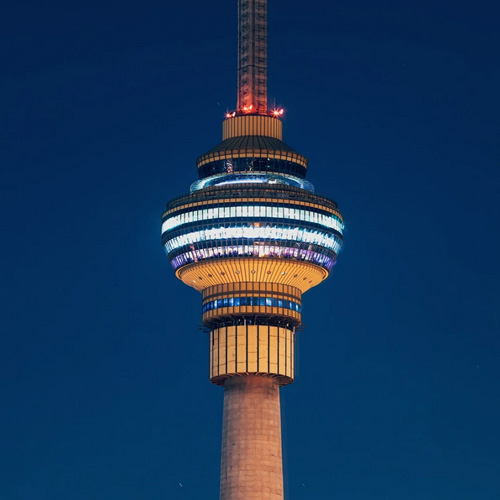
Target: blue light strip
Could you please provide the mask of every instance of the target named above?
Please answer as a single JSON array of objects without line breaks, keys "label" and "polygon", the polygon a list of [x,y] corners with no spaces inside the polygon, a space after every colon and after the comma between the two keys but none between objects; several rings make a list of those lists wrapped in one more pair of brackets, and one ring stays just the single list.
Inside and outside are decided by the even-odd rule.
[{"label": "blue light strip", "polygon": [[203,304],[202,311],[203,314],[209,311],[225,307],[257,306],[260,307],[278,307],[287,309],[301,313],[301,305],[293,301],[282,299],[267,297],[234,297],[214,300]]},{"label": "blue light strip", "polygon": [[227,185],[234,184],[283,184],[304,189],[310,192],[314,192],[314,187],[312,183],[298,177],[284,174],[259,173],[255,172],[253,173],[229,174],[222,173],[214,175],[210,177],[204,178],[194,182],[189,189],[191,193],[202,189],[206,187]]}]

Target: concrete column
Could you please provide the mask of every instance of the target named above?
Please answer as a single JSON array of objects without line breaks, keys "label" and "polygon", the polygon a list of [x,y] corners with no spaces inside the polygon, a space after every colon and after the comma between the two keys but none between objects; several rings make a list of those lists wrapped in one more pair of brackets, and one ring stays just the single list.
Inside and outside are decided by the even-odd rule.
[{"label": "concrete column", "polygon": [[251,375],[228,378],[225,383],[223,418],[220,494],[220,500],[283,500],[283,484],[279,387],[278,382],[274,378]]}]

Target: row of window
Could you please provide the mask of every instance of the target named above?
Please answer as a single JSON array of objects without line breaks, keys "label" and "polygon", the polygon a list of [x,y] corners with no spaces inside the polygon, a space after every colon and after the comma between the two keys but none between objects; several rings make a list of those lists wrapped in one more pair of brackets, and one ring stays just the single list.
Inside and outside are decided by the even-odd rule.
[{"label": "row of window", "polygon": [[187,195],[182,195],[171,200],[167,205],[166,210],[169,211],[177,207],[187,205],[191,203],[216,203],[222,199],[231,199],[242,203],[251,202],[258,198],[269,198],[275,200],[278,204],[282,199],[286,202],[291,200],[295,201],[308,202],[337,210],[338,206],[334,201],[301,188],[282,184],[273,185],[265,184],[241,184],[241,185],[230,187],[218,187],[196,190]]},{"label": "row of window", "polygon": [[240,294],[251,292],[262,292],[268,295],[272,292],[293,297],[300,294],[300,290],[292,286],[284,284],[261,282],[236,282],[234,283],[228,283],[211,286],[203,291],[203,299],[214,296],[218,296],[222,294],[232,294],[236,293]]},{"label": "row of window", "polygon": [[308,191],[314,193],[314,186],[308,181],[303,178],[281,173],[263,173],[256,172],[252,173],[217,174],[198,180],[191,184],[190,191],[192,193],[207,187],[223,187],[230,185],[241,187],[248,185],[271,185],[275,188],[280,185],[290,186]]},{"label": "row of window", "polygon": [[318,265],[330,271],[335,263],[335,258],[328,253],[321,253],[300,248],[259,246],[239,245],[241,246],[230,246],[209,248],[193,249],[171,258],[171,265],[175,270],[184,265],[196,262],[207,260],[230,257],[234,258],[249,257],[261,257],[282,258],[310,262]]},{"label": "row of window", "polygon": [[261,227],[256,227],[252,226],[248,227],[238,226],[240,227],[220,227],[208,228],[194,231],[174,237],[166,241],[165,246],[167,252],[189,245],[207,241],[220,240],[228,240],[229,245],[233,239],[262,240],[268,240],[267,245],[273,246],[275,240],[285,240],[315,245],[324,247],[338,254],[341,244],[340,238],[333,235],[300,227],[273,227],[269,226]]},{"label": "row of window", "polygon": [[322,255],[326,255],[332,258],[336,258],[336,253],[324,247],[310,244],[285,240],[281,241],[259,241],[243,239],[235,239],[230,241],[212,240],[199,242],[195,244],[190,244],[176,249],[170,252],[164,247],[169,259],[185,253],[189,251],[195,252],[195,256],[200,252],[209,258],[228,257],[278,257],[297,258],[301,261],[300,256],[302,251],[316,253]]},{"label": "row of window", "polygon": [[240,205],[238,206],[216,206],[172,216],[165,220],[162,224],[162,234],[181,225],[199,221],[207,221],[218,219],[243,217],[264,218],[270,218],[303,221],[318,224],[335,230],[342,234],[344,226],[340,218],[332,214],[327,214],[300,208],[293,208],[285,206],[251,205]]},{"label": "row of window", "polygon": [[301,313],[301,305],[293,301],[275,298],[265,297],[235,297],[233,298],[227,298],[210,301],[204,304],[202,308],[202,312],[203,314],[209,311],[224,307],[256,306],[263,307],[277,307],[292,310]]},{"label": "row of window", "polygon": [[272,172],[290,174],[302,178],[306,176],[306,168],[299,164],[286,160],[270,158],[232,158],[230,159],[217,160],[203,165],[198,169],[200,179],[216,174],[225,173],[229,174],[239,172]]}]

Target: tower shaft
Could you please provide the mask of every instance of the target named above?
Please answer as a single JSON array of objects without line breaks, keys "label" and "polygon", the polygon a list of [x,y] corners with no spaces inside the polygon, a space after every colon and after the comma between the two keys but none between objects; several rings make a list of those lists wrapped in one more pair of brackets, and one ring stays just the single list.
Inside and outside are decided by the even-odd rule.
[{"label": "tower shaft", "polygon": [[220,500],[283,500],[283,487],[279,385],[276,379],[252,375],[227,379],[224,388],[224,402],[220,492]]},{"label": "tower shaft", "polygon": [[267,114],[267,0],[238,0],[238,77],[237,108],[238,112],[249,112],[259,114]]}]

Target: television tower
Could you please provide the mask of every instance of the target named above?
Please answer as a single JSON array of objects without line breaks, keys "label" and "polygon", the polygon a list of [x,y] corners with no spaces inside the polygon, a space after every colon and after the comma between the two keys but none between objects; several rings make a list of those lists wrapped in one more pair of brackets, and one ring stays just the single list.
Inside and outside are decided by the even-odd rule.
[{"label": "television tower", "polygon": [[202,321],[209,333],[210,358],[209,365],[210,382],[224,387],[224,399],[220,491],[220,500],[283,500],[283,485],[279,388],[294,382],[295,335],[301,325],[302,294],[329,276],[342,244],[343,219],[335,201],[315,194],[313,185],[305,180],[308,160],[282,141],[282,109],[267,109],[267,0],[238,0],[238,85],[236,110],[227,114],[222,124],[222,142],[197,159],[199,179],[191,185],[190,193],[170,200],[162,217],[162,243],[178,279],[202,293]]}]

